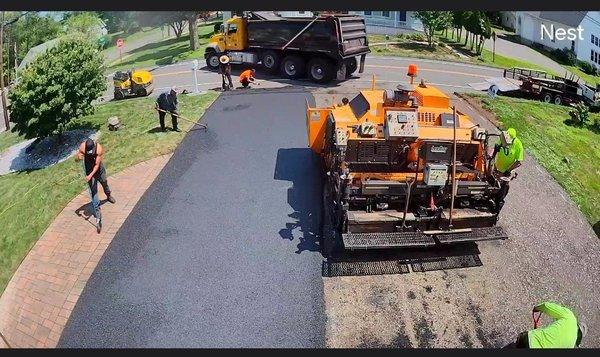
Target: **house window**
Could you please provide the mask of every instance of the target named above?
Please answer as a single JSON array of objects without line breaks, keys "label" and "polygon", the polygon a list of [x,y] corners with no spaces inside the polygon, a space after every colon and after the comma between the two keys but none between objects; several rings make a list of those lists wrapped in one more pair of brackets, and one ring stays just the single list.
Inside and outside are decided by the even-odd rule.
[{"label": "house window", "polygon": [[406,11],[398,11],[398,20],[401,21],[405,22],[406,20]]},{"label": "house window", "polygon": [[371,14],[372,16],[372,12],[370,11],[364,11],[364,15],[370,16]]},{"label": "house window", "polygon": [[591,51],[591,55],[590,60],[593,61],[594,61],[594,53],[595,53],[592,49]]},{"label": "house window", "polygon": [[575,41],[572,40],[571,43],[571,49],[574,53],[575,51]]},{"label": "house window", "polygon": [[597,37],[595,37],[595,45],[598,46],[599,46],[599,38]]},{"label": "house window", "polygon": [[595,37],[592,33],[591,35],[591,43],[594,44],[595,42]]},{"label": "house window", "polygon": [[388,11],[383,11],[382,14],[383,17],[390,17],[390,12]]}]

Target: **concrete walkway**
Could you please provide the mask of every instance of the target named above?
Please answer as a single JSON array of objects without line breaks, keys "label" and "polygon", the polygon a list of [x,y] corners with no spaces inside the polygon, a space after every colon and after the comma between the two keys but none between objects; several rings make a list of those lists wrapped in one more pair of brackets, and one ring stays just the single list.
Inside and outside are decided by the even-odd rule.
[{"label": "concrete walkway", "polygon": [[[170,153],[138,164],[110,177],[109,182],[117,200],[116,204],[102,204],[102,210],[104,227],[100,235],[96,233],[93,216],[88,222],[90,197],[86,189],[68,204],[47,229],[20,265],[0,299],[0,332],[11,348],[56,347],[65,325],[88,280],[117,232],[141,197],[171,157]],[[0,337],[0,348],[6,344]]]},{"label": "concrete walkway", "polygon": [[[555,61],[526,45],[516,43],[503,38],[499,35],[496,40],[496,53],[503,56],[517,59],[535,64],[555,72],[561,76],[568,72],[565,68]],[[487,50],[493,51],[493,40],[486,40],[484,46]]]}]

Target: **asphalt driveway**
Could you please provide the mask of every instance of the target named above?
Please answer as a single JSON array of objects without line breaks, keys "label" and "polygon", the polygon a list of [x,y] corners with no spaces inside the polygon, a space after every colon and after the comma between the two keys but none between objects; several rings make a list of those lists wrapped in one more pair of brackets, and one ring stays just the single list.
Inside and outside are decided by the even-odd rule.
[{"label": "asphalt driveway", "polygon": [[188,134],[160,175],[139,202],[112,242],[89,281],[71,316],[59,343],[61,347],[324,347],[325,324],[319,236],[321,199],[316,157],[307,148],[304,109],[305,98],[313,102],[312,96],[300,88],[266,91],[238,92],[222,95],[204,115],[209,131],[195,130]]}]

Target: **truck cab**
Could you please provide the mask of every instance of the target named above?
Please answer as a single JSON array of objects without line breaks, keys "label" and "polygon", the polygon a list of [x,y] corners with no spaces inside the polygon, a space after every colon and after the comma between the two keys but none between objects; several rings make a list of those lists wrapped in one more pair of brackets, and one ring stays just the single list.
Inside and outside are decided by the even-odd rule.
[{"label": "truck cab", "polygon": [[217,52],[224,52],[234,50],[244,50],[247,45],[247,30],[246,23],[244,19],[236,16],[226,21],[225,25],[221,27],[222,31],[219,33],[214,35],[210,38],[208,46],[217,50]]}]

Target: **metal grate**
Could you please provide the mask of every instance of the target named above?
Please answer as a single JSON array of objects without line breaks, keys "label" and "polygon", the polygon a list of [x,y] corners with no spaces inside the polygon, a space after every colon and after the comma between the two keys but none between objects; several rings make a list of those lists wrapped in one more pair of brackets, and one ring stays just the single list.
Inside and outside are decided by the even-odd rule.
[{"label": "metal grate", "polygon": [[425,235],[419,232],[395,232],[391,233],[350,233],[342,234],[345,249],[363,249],[386,248],[415,247],[421,247],[434,246],[435,242],[433,238]]},{"label": "metal grate", "polygon": [[431,112],[418,112],[418,121],[421,122],[430,123],[434,124],[436,122],[437,116],[435,113]]},{"label": "metal grate", "polygon": [[389,160],[389,154],[391,150],[389,143],[385,142],[370,141],[372,142],[363,141],[358,144],[358,152],[357,156],[358,162],[380,162],[387,163]]},{"label": "metal grate", "polygon": [[322,266],[322,277],[355,276],[377,275],[396,274],[404,274],[409,273],[409,266],[403,262],[398,260],[390,260],[388,261],[367,261],[347,262],[349,261],[335,262],[323,261]]},{"label": "metal grate", "polygon": [[469,242],[489,240],[504,239],[509,238],[502,228],[498,226],[493,227],[473,228],[471,232],[452,233],[442,234],[436,235],[437,240],[441,243],[446,243]]},{"label": "metal grate", "polygon": [[460,268],[477,267],[483,265],[478,255],[476,253],[471,255],[455,256],[451,256],[445,257],[430,261],[425,261],[415,262],[411,264],[412,270],[414,272],[423,272],[439,270],[455,269]]}]

